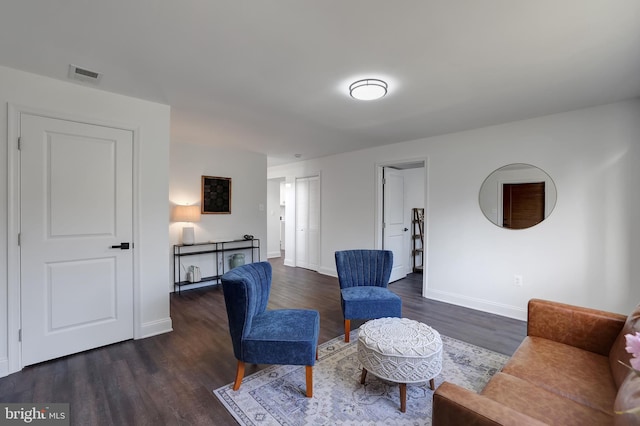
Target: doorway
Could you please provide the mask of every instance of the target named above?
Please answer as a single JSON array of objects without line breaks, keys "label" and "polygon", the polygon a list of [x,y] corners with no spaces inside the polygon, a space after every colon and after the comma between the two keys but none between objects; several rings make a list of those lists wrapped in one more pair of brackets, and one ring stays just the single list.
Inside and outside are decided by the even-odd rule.
[{"label": "doorway", "polygon": [[320,175],[299,178],[296,178],[295,185],[295,266],[317,271],[319,266],[320,236]]},{"label": "doorway", "polygon": [[284,190],[285,182],[285,178],[273,178],[267,180],[267,258],[276,258],[281,256],[285,249],[285,234],[284,229],[286,212]]},{"label": "doorway", "polygon": [[[412,220],[413,208],[426,208],[426,159],[415,159],[381,164],[377,164],[376,217],[376,224],[375,247],[381,249],[388,249],[394,252],[394,263],[391,281],[398,280],[413,272],[413,258],[416,254],[412,244],[413,232]],[[426,233],[427,223],[424,223],[424,254],[424,270],[426,270],[427,251],[427,237]],[[423,295],[426,288],[426,272],[423,276]]]}]

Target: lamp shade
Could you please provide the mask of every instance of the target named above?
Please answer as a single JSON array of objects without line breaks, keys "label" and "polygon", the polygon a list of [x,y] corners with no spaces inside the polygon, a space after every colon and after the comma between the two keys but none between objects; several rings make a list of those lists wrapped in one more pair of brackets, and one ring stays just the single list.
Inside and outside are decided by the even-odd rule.
[{"label": "lamp shade", "polygon": [[200,221],[200,207],[196,205],[176,205],[173,211],[173,222],[196,222]]}]

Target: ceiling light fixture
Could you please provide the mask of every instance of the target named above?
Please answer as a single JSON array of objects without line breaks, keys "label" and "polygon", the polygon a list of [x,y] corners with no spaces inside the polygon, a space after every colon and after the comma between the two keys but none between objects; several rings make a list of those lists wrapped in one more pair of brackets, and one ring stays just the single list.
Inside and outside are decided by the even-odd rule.
[{"label": "ceiling light fixture", "polygon": [[350,85],[349,88],[350,95],[355,99],[360,100],[375,100],[383,97],[386,95],[388,86],[386,82],[378,79],[363,79],[355,82]]}]

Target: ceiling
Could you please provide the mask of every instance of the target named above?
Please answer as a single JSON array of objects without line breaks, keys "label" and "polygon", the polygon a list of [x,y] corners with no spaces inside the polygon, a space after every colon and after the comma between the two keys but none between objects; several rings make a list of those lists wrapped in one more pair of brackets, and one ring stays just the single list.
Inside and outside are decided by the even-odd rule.
[{"label": "ceiling", "polygon": [[[640,96],[640,1],[636,0],[274,0],[104,0],[3,0],[0,10],[0,65],[66,80],[70,63],[104,74],[97,88],[171,105],[171,141],[235,147],[267,154],[269,166],[565,111]],[[348,97],[348,84],[365,77],[383,78],[389,85],[388,95],[379,101],[360,102]]]}]

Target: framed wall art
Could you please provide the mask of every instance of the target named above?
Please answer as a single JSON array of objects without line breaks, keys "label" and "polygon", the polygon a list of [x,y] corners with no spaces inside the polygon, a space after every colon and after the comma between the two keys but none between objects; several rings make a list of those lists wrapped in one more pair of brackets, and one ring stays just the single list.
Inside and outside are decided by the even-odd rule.
[{"label": "framed wall art", "polygon": [[202,176],[201,193],[201,214],[231,214],[231,178],[210,176]]}]

